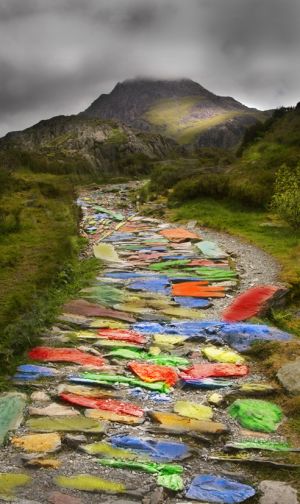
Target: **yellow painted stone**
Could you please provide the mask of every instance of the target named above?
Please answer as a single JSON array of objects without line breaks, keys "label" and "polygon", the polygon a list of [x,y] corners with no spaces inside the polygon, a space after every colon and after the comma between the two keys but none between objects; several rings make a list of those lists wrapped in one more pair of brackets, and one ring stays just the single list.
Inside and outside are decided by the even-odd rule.
[{"label": "yellow painted stone", "polygon": [[94,255],[96,258],[101,260],[105,262],[122,262],[117,253],[113,245],[106,243],[99,243],[98,245],[94,245],[93,250]]},{"label": "yellow painted stone", "polygon": [[95,455],[110,458],[130,459],[132,460],[137,458],[137,454],[128,450],[120,448],[115,447],[107,443],[103,442],[98,442],[86,445],[79,446],[82,450],[91,455]]},{"label": "yellow painted stone", "polygon": [[159,334],[155,334],[153,338],[153,342],[157,345],[163,347],[172,347],[181,344],[185,341],[186,337],[185,336],[169,335]]},{"label": "yellow painted stone", "polygon": [[58,388],[58,396],[62,393],[69,393],[82,396],[89,397],[98,398],[115,397],[119,394],[116,391],[94,387],[90,387],[82,385],[61,384]]},{"label": "yellow painted stone", "polygon": [[72,432],[78,432],[101,433],[105,431],[106,425],[96,420],[90,419],[82,416],[72,417],[66,416],[68,417],[58,417],[50,418],[46,417],[36,418],[31,419],[26,422],[26,426],[30,429],[35,432],[53,432],[57,431]]},{"label": "yellow painted stone", "polygon": [[29,460],[26,464],[28,466],[44,468],[58,469],[61,465],[61,461],[54,459],[48,458],[50,459],[38,459]]},{"label": "yellow painted stone", "polygon": [[215,392],[211,394],[210,394],[207,399],[210,404],[216,405],[220,405],[223,401],[223,396],[219,393]]},{"label": "yellow painted stone", "polygon": [[185,418],[174,413],[157,412],[153,412],[151,415],[153,419],[161,424],[163,428],[169,430],[189,432],[197,432],[213,434],[218,434],[226,432],[227,428],[224,424],[217,422],[202,420],[197,420],[193,419]]},{"label": "yellow painted stone", "polygon": [[230,349],[220,347],[216,347],[212,345],[210,345],[201,349],[202,353],[208,360],[213,361],[224,363],[241,364],[245,362],[245,359],[238,353]]},{"label": "yellow painted stone", "polygon": [[14,473],[0,473],[0,498],[7,500],[11,500],[15,495],[15,490],[20,487],[27,485],[32,482],[32,478],[26,474]]},{"label": "yellow painted stone", "polygon": [[100,420],[105,420],[113,422],[117,422],[132,425],[137,425],[143,423],[146,419],[143,417],[137,417],[126,415],[121,415],[108,410],[92,409],[86,409],[85,412],[85,417]]},{"label": "yellow painted stone", "polygon": [[40,453],[45,453],[54,452],[61,448],[61,438],[58,433],[40,434],[33,434],[25,435],[21,437],[16,437],[12,438],[12,444],[16,447],[20,448],[27,452]]},{"label": "yellow painted stone", "polygon": [[174,405],[174,412],[178,413],[179,415],[198,420],[210,420],[213,416],[213,412],[211,408],[207,406],[200,404],[188,401],[177,401]]},{"label": "yellow painted stone", "polygon": [[88,323],[88,327],[93,328],[101,328],[120,329],[127,329],[129,325],[125,323],[120,321],[115,321],[108,319],[97,317],[97,318],[92,320]]},{"label": "yellow painted stone", "polygon": [[196,320],[203,319],[204,317],[203,313],[200,312],[200,311],[187,308],[175,307],[170,307],[161,310],[161,313],[173,317],[184,318]]},{"label": "yellow painted stone", "polygon": [[61,487],[65,488],[91,492],[123,493],[126,489],[124,484],[106,480],[90,475],[83,474],[79,474],[74,476],[69,477],[63,476],[59,476],[54,479],[55,484]]}]

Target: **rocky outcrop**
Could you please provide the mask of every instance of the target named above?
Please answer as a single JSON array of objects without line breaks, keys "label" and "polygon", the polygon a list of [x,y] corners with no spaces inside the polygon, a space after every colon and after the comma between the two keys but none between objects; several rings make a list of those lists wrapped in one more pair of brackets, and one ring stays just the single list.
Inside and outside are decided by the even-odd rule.
[{"label": "rocky outcrop", "polygon": [[17,149],[23,151],[38,153],[46,156],[48,160],[54,159],[58,162],[73,161],[80,161],[90,167],[95,168],[103,172],[113,169],[114,164],[118,164],[122,160],[135,156],[152,160],[164,158],[176,148],[177,143],[158,134],[149,134],[136,131],[115,121],[106,121],[75,116],[59,116],[51,119],[42,121],[32,127],[19,132],[11,132],[0,140],[0,149]]}]

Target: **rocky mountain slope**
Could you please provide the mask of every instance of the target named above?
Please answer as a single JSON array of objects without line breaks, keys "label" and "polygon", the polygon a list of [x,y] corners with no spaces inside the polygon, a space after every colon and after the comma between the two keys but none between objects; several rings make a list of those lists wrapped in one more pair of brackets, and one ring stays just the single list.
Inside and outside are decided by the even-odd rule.
[{"label": "rocky mountain slope", "polygon": [[169,155],[176,146],[175,142],[158,134],[145,133],[134,131],[126,125],[122,125],[114,121],[107,121],[75,116],[59,116],[51,119],[42,121],[35,125],[22,131],[12,132],[0,139],[0,150],[17,150],[36,153],[46,158],[50,163],[53,159],[57,163],[78,163],[87,169],[95,169],[103,173],[108,173],[122,163],[126,166],[126,160],[130,161],[134,158],[152,160],[163,158]]},{"label": "rocky mountain slope", "polygon": [[263,121],[268,117],[268,113],[249,108],[232,98],[218,96],[207,90],[197,83],[189,79],[173,80],[132,79],[117,84],[110,94],[102,94],[80,115],[84,117],[91,117],[105,119],[116,119],[137,129],[159,133],[175,139],[179,144],[193,144],[198,147],[206,146],[228,148],[235,147],[240,141],[246,129],[258,121]]}]

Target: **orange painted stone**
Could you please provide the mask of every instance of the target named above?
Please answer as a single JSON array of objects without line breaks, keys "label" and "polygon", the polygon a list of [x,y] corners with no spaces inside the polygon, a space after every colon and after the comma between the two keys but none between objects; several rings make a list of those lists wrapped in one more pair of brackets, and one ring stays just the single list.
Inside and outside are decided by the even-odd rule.
[{"label": "orange painted stone", "polygon": [[172,296],[179,297],[184,296],[189,297],[212,298],[220,298],[225,297],[225,291],[224,287],[220,286],[209,286],[207,281],[185,282],[173,284],[172,289]]},{"label": "orange painted stone", "polygon": [[70,362],[78,364],[96,367],[101,367],[105,364],[105,360],[101,357],[96,356],[86,353],[74,348],[35,347],[28,354],[29,358],[36,361],[57,362]]},{"label": "orange painted stone", "polygon": [[159,232],[159,233],[170,241],[179,243],[181,242],[193,240],[198,240],[198,242],[201,238],[200,236],[186,229],[182,228],[172,228],[164,230],[163,230]]},{"label": "orange painted stone", "polygon": [[148,382],[164,382],[171,386],[175,385],[178,379],[177,373],[172,367],[161,365],[157,365],[145,364],[137,362],[130,362],[127,367],[132,371],[142,380]]}]

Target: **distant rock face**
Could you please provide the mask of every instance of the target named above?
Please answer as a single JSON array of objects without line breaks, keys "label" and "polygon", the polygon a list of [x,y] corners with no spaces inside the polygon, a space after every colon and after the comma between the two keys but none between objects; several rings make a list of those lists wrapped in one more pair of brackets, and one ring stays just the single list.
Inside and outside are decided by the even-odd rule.
[{"label": "distant rock face", "polygon": [[176,148],[176,143],[170,139],[165,138],[159,134],[151,134],[141,133],[114,121],[106,121],[75,116],[59,116],[51,119],[42,121],[30,128],[21,131],[9,133],[0,140],[0,149],[17,149],[25,151],[30,151],[44,155],[50,159],[54,159],[58,161],[73,160],[78,160],[87,166],[103,173],[108,173],[113,170],[114,164],[128,156],[140,155],[152,160],[163,158]]},{"label": "distant rock face", "polygon": [[282,366],[277,373],[277,377],[285,389],[289,392],[293,394],[300,394],[300,360],[299,358]]},{"label": "distant rock face", "polygon": [[183,144],[193,144],[198,147],[205,147],[209,146],[227,148],[233,147],[238,144],[247,128],[259,120],[261,113],[261,120],[264,120],[263,113],[245,106],[231,97],[221,97],[216,95],[204,88],[199,84],[189,79],[171,80],[133,79],[117,84],[110,94],[102,94],[80,115],[84,117],[94,117],[104,119],[115,119],[136,128],[147,131],[155,131],[170,137]]}]

